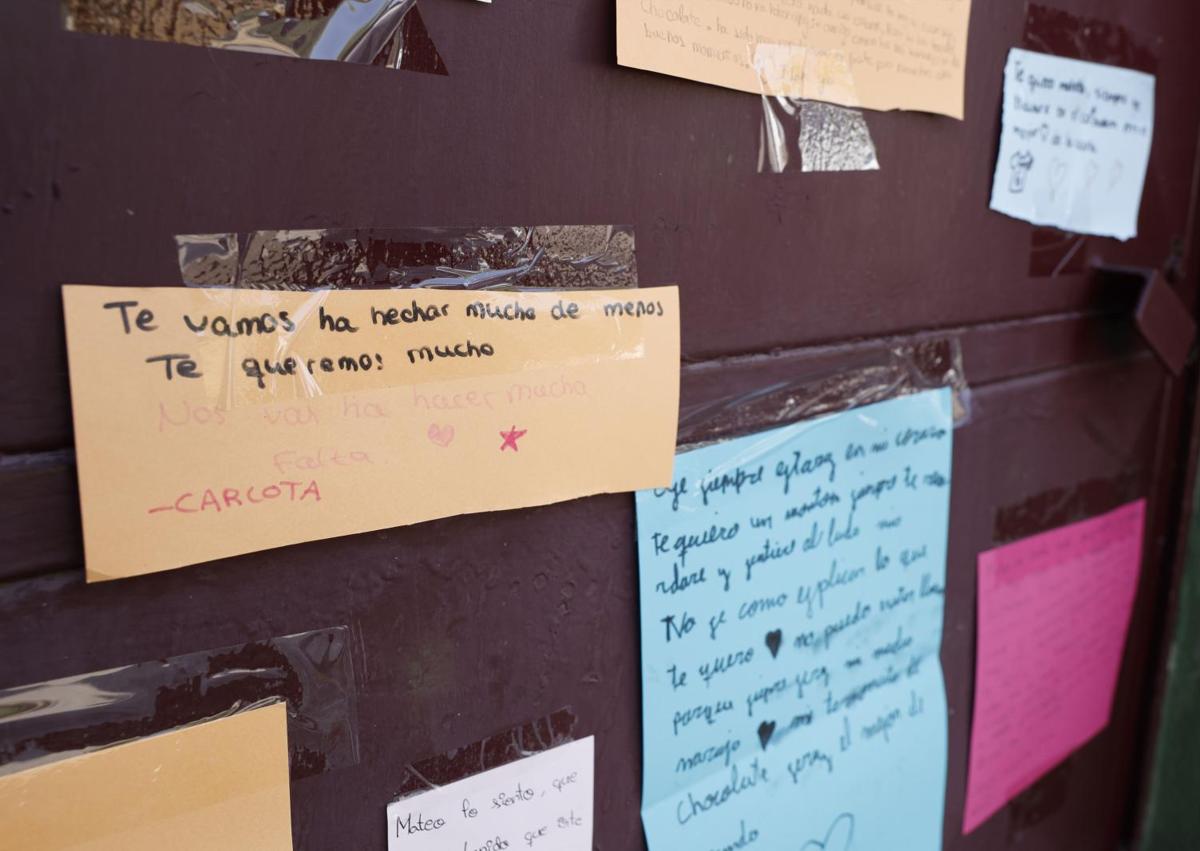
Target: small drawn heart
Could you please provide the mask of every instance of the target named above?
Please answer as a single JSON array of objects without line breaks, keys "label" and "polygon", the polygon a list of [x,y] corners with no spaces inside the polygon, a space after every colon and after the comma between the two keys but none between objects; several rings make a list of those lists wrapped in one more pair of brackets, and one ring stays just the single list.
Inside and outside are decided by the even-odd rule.
[{"label": "small drawn heart", "polygon": [[836,817],[826,834],[823,840],[809,840],[801,847],[801,851],[850,851],[853,839],[855,819],[851,813],[842,813]]},{"label": "small drawn heart", "polygon": [[776,629],[767,633],[765,637],[765,642],[773,657],[776,658],[782,641],[782,633],[780,629]]},{"label": "small drawn heart", "polygon": [[1113,162],[1110,173],[1109,180],[1109,188],[1112,189],[1121,179],[1123,172],[1123,163],[1118,160]]},{"label": "small drawn heart", "polygon": [[764,721],[759,726],[757,731],[763,751],[772,737],[776,727],[776,721],[768,722]]},{"label": "small drawn heart", "polygon": [[446,448],[453,440],[455,436],[455,428],[451,425],[441,425],[434,423],[429,426],[427,433],[428,439],[435,444]]},{"label": "small drawn heart", "polygon": [[1098,164],[1093,160],[1089,160],[1085,168],[1085,185],[1089,187],[1091,186],[1099,172],[1100,168]]}]

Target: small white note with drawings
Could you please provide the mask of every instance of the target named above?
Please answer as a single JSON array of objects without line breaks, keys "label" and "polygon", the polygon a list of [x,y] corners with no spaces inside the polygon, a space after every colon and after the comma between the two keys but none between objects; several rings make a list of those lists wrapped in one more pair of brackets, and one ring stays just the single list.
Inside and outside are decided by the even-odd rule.
[{"label": "small white note with drawings", "polygon": [[591,851],[593,830],[594,737],[588,737],[387,805],[388,851],[495,851],[525,849],[548,851]]},{"label": "small white note with drawings", "polygon": [[990,209],[1039,225],[1053,226],[1072,232],[1128,239],[1136,236],[1138,213],[1152,140],[1154,120],[1155,78],[1152,74],[1012,48],[1006,64],[1001,135]]}]

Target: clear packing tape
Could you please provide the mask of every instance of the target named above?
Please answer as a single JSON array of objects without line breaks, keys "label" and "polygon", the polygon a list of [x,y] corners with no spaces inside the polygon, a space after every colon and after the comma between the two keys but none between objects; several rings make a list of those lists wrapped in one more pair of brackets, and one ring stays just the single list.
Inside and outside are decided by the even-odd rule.
[{"label": "clear packing tape", "polygon": [[799,154],[801,172],[858,171],[879,170],[879,164],[871,135],[861,110],[826,102],[824,98],[834,99],[841,103],[857,103],[850,62],[841,51],[812,49],[792,44],[756,44],[751,50],[751,61],[759,79],[763,109],[757,172],[782,173],[794,161],[793,153]]},{"label": "clear packing tape", "polygon": [[181,235],[175,237],[182,282],[191,286],[261,289],[366,288],[527,289],[609,289],[638,287],[634,228],[616,225],[562,225],[465,228],[422,227],[375,229],[337,228]]},{"label": "clear packing tape", "polygon": [[[820,353],[793,362],[786,356],[758,356],[685,366],[681,376],[681,404],[678,439],[680,451],[762,430],[835,413],[905,395],[942,387],[951,387],[955,428],[971,421],[971,395],[963,367],[961,345],[955,337],[909,343],[896,343]],[[762,381],[763,373],[780,377]]]},{"label": "clear packing tape", "polygon": [[297,779],[358,762],[355,677],[350,650],[351,630],[344,625],[215,649],[2,690],[0,694],[0,776],[208,720],[225,717],[282,700],[286,703],[291,778]]},{"label": "clear packing tape", "polygon": [[414,0],[157,0],[61,0],[66,29],[91,34],[111,35],[296,58],[329,60],[446,75],[446,67],[427,31]]},{"label": "clear packing tape", "polygon": [[568,706],[546,716],[532,720],[468,745],[405,766],[400,775],[400,781],[392,800],[400,800],[432,790],[549,750],[575,740],[573,733],[578,718]]}]

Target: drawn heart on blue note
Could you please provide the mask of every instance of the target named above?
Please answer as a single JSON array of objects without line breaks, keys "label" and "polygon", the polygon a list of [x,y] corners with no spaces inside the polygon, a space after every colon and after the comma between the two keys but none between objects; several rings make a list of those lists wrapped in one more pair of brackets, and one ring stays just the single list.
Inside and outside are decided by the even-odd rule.
[{"label": "drawn heart on blue note", "polygon": [[758,734],[763,751],[772,737],[776,727],[776,721],[767,722],[765,721],[758,726]]},{"label": "drawn heart on blue note", "polygon": [[854,816],[849,813],[842,813],[835,819],[825,836],[822,840],[809,840],[801,847],[801,851],[851,851],[854,832]]},{"label": "drawn heart on blue note", "polygon": [[772,655],[773,659],[777,656],[782,640],[782,632],[779,628],[767,633],[765,637],[765,642]]}]

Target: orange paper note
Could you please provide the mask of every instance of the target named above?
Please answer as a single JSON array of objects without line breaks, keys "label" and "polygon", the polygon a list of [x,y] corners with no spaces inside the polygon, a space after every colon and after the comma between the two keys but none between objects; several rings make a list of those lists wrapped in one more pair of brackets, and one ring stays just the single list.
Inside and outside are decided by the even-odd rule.
[{"label": "orange paper note", "polygon": [[620,64],[748,92],[821,100],[853,107],[920,110],[962,118],[970,0],[720,0],[617,0],[617,55]]},{"label": "orange paper note", "polygon": [[67,286],[63,288],[88,580],[95,581],[131,576],[283,545],[401,525],[457,514],[546,504],[591,494],[665,486],[671,481],[678,413],[679,351],[678,291],[675,287],[603,292],[539,293],[388,290],[297,292]]},{"label": "orange paper note", "polygon": [[215,849],[254,849],[258,851],[286,851],[292,848],[285,703],[275,704],[55,762],[0,777],[0,851],[55,851],[73,849],[92,851],[211,851]]}]

